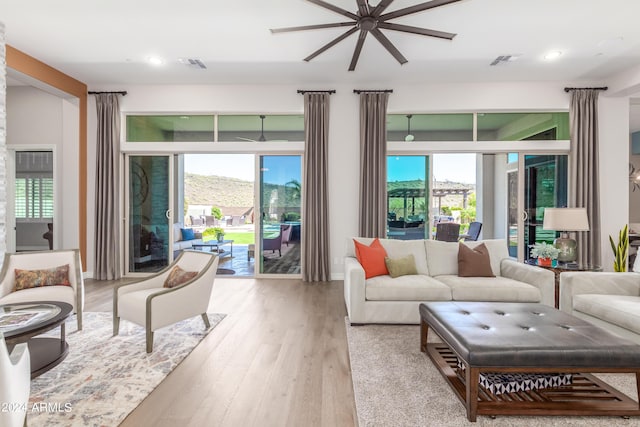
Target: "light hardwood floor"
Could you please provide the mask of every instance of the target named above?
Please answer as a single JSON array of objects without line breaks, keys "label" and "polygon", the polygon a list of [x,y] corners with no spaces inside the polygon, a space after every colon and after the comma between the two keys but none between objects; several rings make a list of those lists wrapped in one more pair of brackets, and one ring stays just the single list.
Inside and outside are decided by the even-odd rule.
[{"label": "light hardwood floor", "polygon": [[[122,423],[123,427],[165,426],[169,427],[250,426],[357,426],[344,320],[346,313],[341,282],[305,283],[299,280],[268,280],[216,278],[210,305],[210,312],[226,313],[226,317],[193,351]],[[87,280],[85,284],[86,298],[85,311],[112,311],[112,283]]]}]

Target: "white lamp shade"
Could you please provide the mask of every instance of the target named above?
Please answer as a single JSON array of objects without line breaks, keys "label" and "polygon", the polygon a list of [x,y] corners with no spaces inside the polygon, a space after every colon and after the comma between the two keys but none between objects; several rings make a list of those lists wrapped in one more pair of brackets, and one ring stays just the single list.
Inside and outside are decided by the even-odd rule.
[{"label": "white lamp shade", "polygon": [[545,230],[568,231],[589,231],[589,226],[586,209],[584,208],[545,208],[544,212],[543,229]]}]

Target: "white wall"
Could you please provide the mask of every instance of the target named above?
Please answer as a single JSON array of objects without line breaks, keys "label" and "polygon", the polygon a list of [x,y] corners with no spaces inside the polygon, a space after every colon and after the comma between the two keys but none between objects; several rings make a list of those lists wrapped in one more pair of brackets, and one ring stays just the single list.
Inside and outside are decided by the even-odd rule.
[{"label": "white wall", "polygon": [[7,142],[9,146],[30,148],[54,147],[55,165],[54,176],[56,197],[54,225],[54,248],[79,248],[78,212],[79,208],[78,171],[79,159],[78,142],[78,106],[74,99],[65,99],[30,86],[13,86],[7,88]]},{"label": "white wall", "polygon": [[[291,86],[104,86],[98,90],[125,90],[129,93],[121,99],[121,111],[126,112],[186,112],[247,113],[303,113],[303,97],[295,92],[305,87]],[[564,83],[544,83],[435,84],[418,86],[411,85],[389,88],[395,91],[390,97],[388,113],[453,112],[462,111],[567,110],[569,97],[563,90]],[[349,86],[335,85],[325,89],[336,89],[337,93],[331,96],[329,148],[330,174],[329,178],[332,270],[332,277],[341,278],[343,271],[342,262],[348,237],[356,235],[358,228],[357,222],[359,190],[359,109],[358,97],[352,89],[371,89]],[[89,171],[95,162],[95,144],[96,126],[94,101],[90,98],[88,119]],[[93,227],[92,223],[94,202],[91,191],[94,177],[90,176],[88,184],[89,193],[87,210],[89,214],[88,253],[93,253]],[[311,89],[319,88],[310,84]],[[92,262],[92,255],[87,258]]]},{"label": "white wall", "polygon": [[615,241],[619,232],[629,221],[628,171],[629,155],[629,99],[625,97],[611,97],[601,94],[598,107],[599,129],[599,157],[600,179],[601,235],[602,265],[605,271],[612,271],[614,257],[610,245],[608,236],[613,236]]},{"label": "white wall", "polygon": [[6,185],[6,166],[7,162],[6,139],[6,71],[5,46],[5,25],[0,21],[0,256],[6,252]]}]

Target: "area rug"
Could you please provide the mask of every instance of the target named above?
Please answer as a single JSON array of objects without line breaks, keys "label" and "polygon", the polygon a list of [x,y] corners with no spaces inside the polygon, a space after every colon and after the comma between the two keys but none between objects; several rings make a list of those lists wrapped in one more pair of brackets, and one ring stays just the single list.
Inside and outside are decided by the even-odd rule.
[{"label": "area rug", "polygon": [[[538,427],[557,426],[640,426],[640,418],[624,419],[620,417],[603,417],[499,416],[495,419],[485,416],[479,416],[475,424],[467,420],[464,407],[426,354],[419,351],[419,326],[374,325],[350,326],[346,318],[346,327],[357,414],[360,427],[381,426],[441,426],[534,426]],[[637,399],[635,376],[631,374],[599,374],[598,376],[632,398]]]},{"label": "area rug", "polygon": [[[209,314],[211,328],[206,329],[200,315],[156,331],[154,335],[154,348],[151,354],[146,353],[144,328],[123,320],[120,325],[120,334],[112,338],[112,314],[104,312],[84,312],[83,331],[78,331],[75,315],[66,321],[67,340],[69,347],[69,355],[61,364],[33,380],[31,384],[31,396],[28,411],[28,425],[32,427],[47,426],[117,426],[195,347],[223,318],[223,314]],[[59,336],[59,327],[46,335]]]}]

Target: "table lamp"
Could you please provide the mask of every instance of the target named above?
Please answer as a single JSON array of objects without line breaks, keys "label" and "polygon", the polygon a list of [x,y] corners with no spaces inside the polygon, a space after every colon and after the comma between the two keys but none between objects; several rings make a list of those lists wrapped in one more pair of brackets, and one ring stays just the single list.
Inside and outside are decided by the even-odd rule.
[{"label": "table lamp", "polygon": [[561,236],[554,241],[554,246],[561,251],[558,256],[558,261],[568,263],[577,261],[577,244],[575,240],[569,237],[568,232],[577,231],[589,231],[589,226],[586,209],[584,208],[545,208],[544,212],[543,229],[548,230],[561,231]]}]

